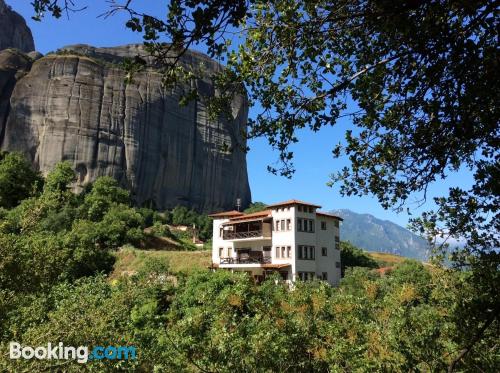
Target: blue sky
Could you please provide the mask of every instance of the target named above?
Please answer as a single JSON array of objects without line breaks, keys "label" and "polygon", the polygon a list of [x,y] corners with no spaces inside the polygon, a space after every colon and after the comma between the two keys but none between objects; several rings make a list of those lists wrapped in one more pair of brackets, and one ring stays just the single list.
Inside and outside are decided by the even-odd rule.
[{"label": "blue sky", "polygon": [[[250,149],[247,159],[250,184],[254,201],[274,202],[293,198],[305,200],[322,205],[324,210],[347,208],[360,213],[370,213],[379,218],[390,220],[405,227],[409,217],[406,212],[398,214],[390,210],[384,210],[378,203],[376,199],[369,196],[348,198],[339,196],[338,188],[331,188],[326,185],[330,174],[342,168],[346,163],[345,159],[334,160],[330,153],[335,144],[343,140],[344,131],[351,126],[349,119],[341,120],[335,127],[325,128],[316,133],[305,131],[300,132],[300,142],[294,146],[296,172],[291,180],[267,173],[267,165],[277,160],[277,153],[272,150],[265,139],[251,140]],[[33,10],[30,4],[31,0],[5,0],[18,12],[24,16],[33,33],[37,50],[43,53],[55,50],[65,45],[81,43],[97,46],[113,46],[122,44],[143,42],[140,36],[124,28],[125,14],[116,15],[107,19],[97,17],[108,9],[106,0],[75,0],[76,5],[87,5],[88,9],[82,12],[70,14],[69,21],[65,15],[60,20],[55,20],[48,16],[41,22],[32,21]],[[469,172],[463,170],[449,176],[446,180],[437,182],[429,188],[428,197],[445,195],[449,186],[458,186],[467,187],[471,184],[472,178]],[[166,13],[164,0],[141,0],[140,4],[144,9],[157,15]],[[418,209],[415,203],[408,204],[413,216],[434,206],[429,197],[428,202]],[[255,115],[255,109],[249,115]]]}]

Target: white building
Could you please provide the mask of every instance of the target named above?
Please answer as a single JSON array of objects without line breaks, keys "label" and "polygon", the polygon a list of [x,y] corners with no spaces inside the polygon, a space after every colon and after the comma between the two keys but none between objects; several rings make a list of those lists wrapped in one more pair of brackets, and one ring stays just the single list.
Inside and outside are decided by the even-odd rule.
[{"label": "white building", "polygon": [[297,200],[291,200],[268,206],[267,210],[247,215],[237,211],[222,212],[210,215],[213,219],[213,238],[212,267],[237,271],[244,271],[252,275],[257,282],[262,281],[269,274],[276,271],[289,282],[299,279],[306,280],[317,278],[324,280],[333,285],[338,285],[341,277],[339,225],[342,218],[316,210],[321,206]]}]

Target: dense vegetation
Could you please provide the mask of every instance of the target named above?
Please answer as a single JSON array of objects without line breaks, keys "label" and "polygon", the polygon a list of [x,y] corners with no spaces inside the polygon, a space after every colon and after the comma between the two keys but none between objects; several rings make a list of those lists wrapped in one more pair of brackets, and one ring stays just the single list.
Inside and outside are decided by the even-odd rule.
[{"label": "dense vegetation", "polygon": [[[424,204],[430,186],[457,171],[469,170],[473,180],[470,187],[460,182],[450,187],[448,194],[434,199],[436,208],[412,220],[412,229],[427,237],[433,247],[435,263],[447,262],[476,290],[462,293],[453,312],[462,315],[462,327],[455,337],[460,348],[449,352],[449,372],[457,369],[463,362],[485,353],[484,361],[498,352],[498,342],[481,351],[476,349],[498,325],[500,282],[500,216],[499,161],[500,117],[498,5],[494,0],[460,1],[314,0],[310,1],[294,0],[173,0],[165,3],[168,11],[151,15],[134,0],[111,5],[110,15],[122,11],[126,16],[126,27],[143,35],[147,49],[165,69],[165,82],[196,80],[196,71],[183,71],[172,54],[182,55],[191,45],[202,44],[209,55],[227,61],[227,68],[211,78],[218,85],[220,95],[210,98],[209,107],[214,109],[214,115],[231,113],[228,106],[235,92],[244,86],[256,110],[249,122],[250,136],[264,136],[279,153],[280,163],[269,167],[270,171],[287,176],[293,175],[293,144],[300,140],[303,128],[314,131],[337,123],[341,117],[353,120],[343,139],[332,139],[333,156],[349,159],[346,167],[332,174],[331,181],[339,186],[343,195],[371,195],[377,198],[382,206],[400,211],[405,207],[410,208],[415,197]],[[53,0],[33,0],[36,20],[50,12],[57,18],[79,1]],[[447,243],[449,238],[462,240],[465,245],[449,250]],[[196,98],[199,92],[189,90],[183,100]],[[471,369],[482,371],[481,364]]]},{"label": "dense vegetation", "polygon": [[[196,271],[186,274],[174,272],[166,259],[157,255],[139,256],[122,249],[121,254],[139,262],[136,272],[125,277],[115,273],[109,278],[114,262],[114,249],[123,245],[136,243],[144,238],[145,220],[152,220],[150,212],[131,207],[128,192],[120,188],[112,178],[100,178],[82,194],[73,194],[68,188],[75,175],[68,163],[61,163],[40,183],[40,174],[25,172],[26,191],[17,205],[0,211],[0,370],[11,371],[120,371],[155,371],[159,372],[202,371],[308,372],[341,371],[440,371],[453,364],[454,357],[464,343],[464,325],[474,321],[476,314],[463,314],[463,303],[476,301],[477,286],[473,274],[439,267],[425,267],[418,262],[408,261],[396,265],[390,274],[384,276],[368,268],[348,268],[340,288],[333,288],[320,281],[298,283],[292,291],[275,277],[258,287],[243,273]],[[124,361],[114,360],[92,361],[83,366],[72,360],[9,360],[7,351],[10,340],[33,346],[60,341],[73,346],[134,345],[138,352],[137,360]],[[496,349],[498,331],[490,327],[460,360],[459,369],[467,371],[493,371],[500,363]],[[347,243],[342,243],[342,258],[352,266],[374,266],[364,253]],[[22,160],[16,155],[6,155],[0,164],[0,180],[9,180],[15,170],[2,164]],[[183,208],[170,217],[177,222],[187,213]],[[1,191],[3,198],[11,193],[8,188]]]}]

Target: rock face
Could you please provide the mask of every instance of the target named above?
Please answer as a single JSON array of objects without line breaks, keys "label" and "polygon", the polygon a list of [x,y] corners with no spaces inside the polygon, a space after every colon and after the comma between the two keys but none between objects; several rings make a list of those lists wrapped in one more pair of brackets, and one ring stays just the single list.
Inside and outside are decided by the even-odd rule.
[{"label": "rock face", "polygon": [[0,51],[9,48],[15,48],[25,52],[30,52],[35,50],[32,34],[23,17],[14,11],[2,0],[0,0]]},{"label": "rock face", "polygon": [[[167,89],[162,85],[161,76],[154,67],[150,65],[133,76],[132,82],[125,83],[125,72],[119,63],[126,57],[133,57],[142,51],[142,46],[134,45],[111,48],[95,48],[84,45],[64,47],[63,52],[45,56],[36,60],[9,50],[0,52],[0,145],[3,150],[24,152],[42,172],[47,173],[58,161],[67,160],[73,164],[78,176],[77,189],[103,175],[110,175],[131,190],[136,202],[140,204],[151,202],[158,208],[186,205],[205,212],[233,208],[238,197],[245,207],[251,199],[247,175],[245,144],[242,134],[246,128],[248,107],[246,97],[236,97],[232,103],[233,120],[209,120],[204,100],[194,101],[185,106],[178,106],[179,98],[186,86]],[[203,66],[208,78],[196,81],[197,89],[205,95],[214,95],[214,88],[208,76],[222,67],[204,55],[189,51],[182,59],[183,64],[194,67]]]}]

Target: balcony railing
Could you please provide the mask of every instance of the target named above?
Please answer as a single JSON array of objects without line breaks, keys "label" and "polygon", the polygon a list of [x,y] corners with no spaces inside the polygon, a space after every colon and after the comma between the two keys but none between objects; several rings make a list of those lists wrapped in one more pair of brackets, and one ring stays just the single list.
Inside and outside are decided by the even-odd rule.
[{"label": "balcony railing", "polygon": [[252,257],[244,258],[236,258],[228,257],[226,258],[220,258],[220,264],[266,264],[271,263],[271,257],[266,257],[250,258]]},{"label": "balcony railing", "polygon": [[253,231],[244,231],[240,232],[224,231],[223,235],[223,239],[241,239],[259,237],[263,236],[263,231],[261,230],[255,230]]}]

